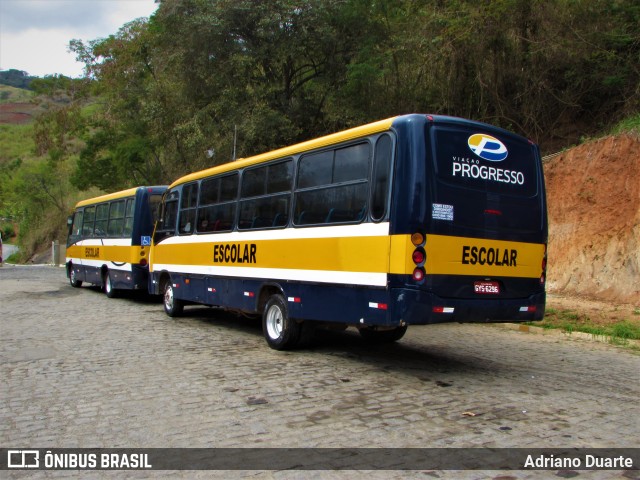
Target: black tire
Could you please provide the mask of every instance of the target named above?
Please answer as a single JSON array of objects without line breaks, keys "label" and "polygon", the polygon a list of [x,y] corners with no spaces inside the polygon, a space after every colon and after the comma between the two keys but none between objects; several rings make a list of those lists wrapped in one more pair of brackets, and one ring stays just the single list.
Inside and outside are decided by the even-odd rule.
[{"label": "black tire", "polygon": [[111,280],[109,271],[107,270],[104,275],[103,280],[103,288],[104,292],[108,298],[115,298],[117,295],[116,291],[113,287],[113,285],[112,280]]},{"label": "black tire", "polygon": [[263,313],[262,320],[263,333],[268,344],[272,348],[276,350],[284,350],[294,348],[299,342],[302,330],[302,325],[289,317],[287,305],[283,295],[276,294],[271,296],[267,302]]},{"label": "black tire", "polygon": [[172,317],[176,317],[181,315],[184,309],[184,302],[181,300],[175,298],[173,285],[170,279],[164,283],[163,290],[163,304],[165,312],[168,316]]},{"label": "black tire", "polygon": [[77,273],[74,268],[73,264],[70,264],[68,268],[69,268],[68,273],[70,285],[75,288],[77,288],[81,287],[82,283],[82,281],[77,279]]},{"label": "black tire", "polygon": [[383,344],[384,343],[392,343],[401,339],[405,334],[407,330],[407,325],[388,330],[376,330],[372,328],[362,328],[358,330],[363,339],[371,343]]}]

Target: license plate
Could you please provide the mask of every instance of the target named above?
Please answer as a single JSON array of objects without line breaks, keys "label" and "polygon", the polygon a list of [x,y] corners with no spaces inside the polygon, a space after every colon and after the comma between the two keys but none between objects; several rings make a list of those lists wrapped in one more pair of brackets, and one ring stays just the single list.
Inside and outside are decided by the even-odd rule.
[{"label": "license plate", "polygon": [[486,294],[484,295],[499,294],[500,292],[500,287],[499,282],[491,281],[483,281],[479,282],[474,282],[474,290],[476,294]]}]

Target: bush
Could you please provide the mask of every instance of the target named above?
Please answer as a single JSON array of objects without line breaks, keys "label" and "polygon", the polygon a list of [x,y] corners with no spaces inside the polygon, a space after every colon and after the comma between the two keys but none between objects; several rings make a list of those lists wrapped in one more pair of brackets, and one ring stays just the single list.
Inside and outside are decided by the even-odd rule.
[{"label": "bush", "polygon": [[7,224],[0,227],[0,233],[1,231],[3,241],[7,241],[12,238],[16,236],[14,227],[10,224]]}]

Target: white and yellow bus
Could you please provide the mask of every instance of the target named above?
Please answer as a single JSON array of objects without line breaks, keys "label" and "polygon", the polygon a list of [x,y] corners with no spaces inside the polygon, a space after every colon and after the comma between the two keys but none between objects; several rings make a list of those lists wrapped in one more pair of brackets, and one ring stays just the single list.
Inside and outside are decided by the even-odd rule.
[{"label": "white and yellow bus", "polygon": [[154,236],[150,259],[151,293],[162,294],[165,312],[171,316],[179,315],[186,304],[204,304],[262,316],[264,337],[273,349],[294,347],[310,328],[324,321],[357,327],[365,339],[392,342],[402,337],[408,325],[447,322],[537,321],[544,316],[547,221],[542,165],[537,146],[523,137],[486,124],[444,116],[414,114],[395,117],[184,176],[170,185],[163,199],[162,212]]},{"label": "white and yellow bus", "polygon": [[69,228],[66,253],[66,269],[70,284],[74,287],[80,287],[83,282],[101,286],[109,297],[113,297],[118,289],[139,289],[148,290],[148,259],[154,225],[159,205],[167,186],[156,186],[152,187],[138,187],[85,200],[78,203],[68,221]]}]

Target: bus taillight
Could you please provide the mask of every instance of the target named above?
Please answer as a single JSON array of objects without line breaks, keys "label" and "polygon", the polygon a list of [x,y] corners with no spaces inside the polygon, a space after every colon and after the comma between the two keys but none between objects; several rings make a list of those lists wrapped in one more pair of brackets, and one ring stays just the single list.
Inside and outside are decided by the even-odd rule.
[{"label": "bus taillight", "polygon": [[419,232],[416,232],[411,235],[411,242],[416,247],[412,254],[412,260],[416,266],[413,271],[412,278],[415,282],[419,282],[423,281],[426,275],[426,271],[423,267],[426,260],[426,252],[423,246],[425,245],[426,239],[425,235]]},{"label": "bus taillight", "polygon": [[419,232],[416,232],[411,235],[411,241],[415,247],[423,246],[425,242],[425,235]]},{"label": "bus taillight", "polygon": [[412,277],[414,281],[419,282],[420,282],[424,279],[426,274],[425,270],[421,267],[416,267],[413,271]]},{"label": "bus taillight", "polygon": [[144,258],[140,260],[139,265],[144,267],[147,266],[148,263],[146,258]]}]

